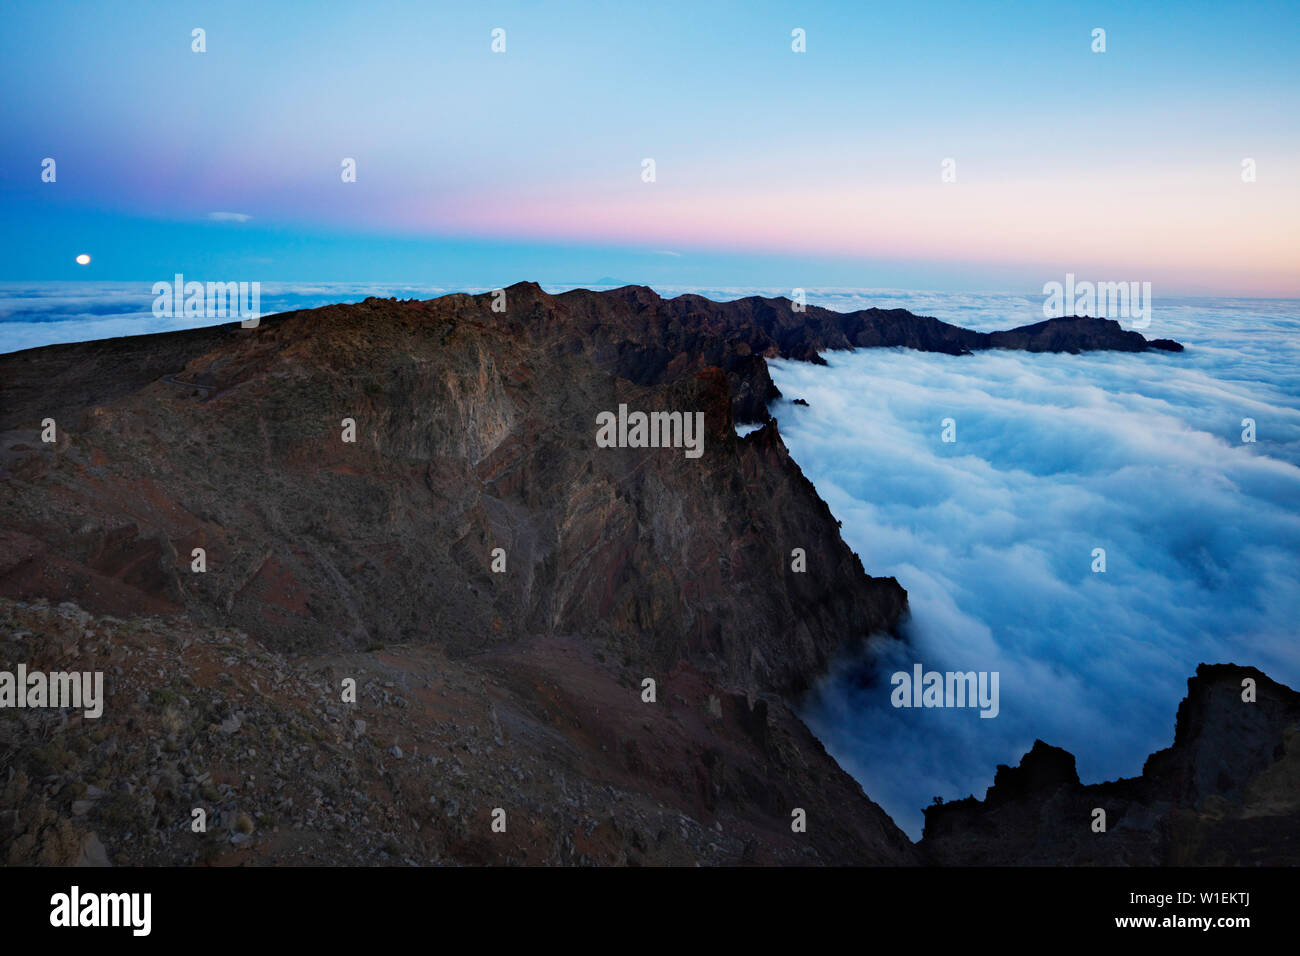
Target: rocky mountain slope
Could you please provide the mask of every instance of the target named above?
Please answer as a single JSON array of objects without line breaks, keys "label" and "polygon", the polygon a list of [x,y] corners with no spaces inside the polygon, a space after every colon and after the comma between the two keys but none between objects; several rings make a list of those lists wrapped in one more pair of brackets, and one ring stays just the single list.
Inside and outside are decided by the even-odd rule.
[{"label": "rocky mountain slope", "polygon": [[[201,860],[363,862],[913,863],[922,857],[800,724],[790,705],[848,644],[888,638],[906,608],[906,594],[894,579],[869,577],[765,414],[774,391],[763,356],[816,359],[819,350],[889,344],[936,350],[1163,347],[1104,320],[1068,318],[988,337],[897,310],[840,314],[770,298],[717,304],[693,295],[666,300],[641,287],[550,295],[526,282],[495,296],[453,295],[425,302],[381,300],[273,316],[253,330],[231,326],[31,350],[0,357],[0,567],[5,660],[106,672],[109,700],[99,721],[55,711],[0,710],[0,832],[10,862],[89,860],[174,863]],[[704,450],[597,446],[596,416],[620,408],[703,415]],[[200,838],[188,829],[193,808],[208,808],[219,837]],[[767,422],[742,439],[733,430],[737,419]],[[505,835],[489,827],[496,807],[510,820]],[[357,681],[356,703],[341,698],[347,677]],[[806,833],[791,828],[797,809],[808,817]]]},{"label": "rocky mountain slope", "polygon": [[[660,675],[658,703],[644,703],[622,664],[578,636],[537,636],[459,660],[431,642],[316,655],[285,655],[234,629],[197,627],[182,617],[92,615],[73,606],[0,600],[0,655],[48,671],[76,668],[105,671],[108,703],[97,721],[76,712],[32,709],[0,711],[0,863],[54,865],[302,865],[510,864],[717,865],[909,863],[916,858],[910,843],[826,754],[804,726],[780,703],[720,689],[714,679],[685,662]],[[342,703],[339,688],[345,677],[357,681],[357,703]],[[794,833],[789,823],[795,807],[807,813],[808,832]],[[192,830],[194,809],[206,814],[206,832]],[[493,810],[504,810],[504,832],[492,830]]]}]

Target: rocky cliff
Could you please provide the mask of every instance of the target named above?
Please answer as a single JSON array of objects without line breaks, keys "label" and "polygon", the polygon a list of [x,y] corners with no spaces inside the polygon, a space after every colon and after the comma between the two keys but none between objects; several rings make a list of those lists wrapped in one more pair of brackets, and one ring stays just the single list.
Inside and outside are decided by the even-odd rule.
[{"label": "rocky cliff", "polygon": [[[249,860],[254,861],[915,863],[917,851],[800,724],[789,705],[846,645],[891,632],[907,605],[895,580],[869,577],[839,536],[838,524],[784,447],[775,422],[737,438],[735,420],[764,421],[774,390],[762,357],[780,355],[816,361],[821,350],[894,344],[957,353],[984,347],[1145,349],[1153,344],[1104,320],[1069,318],[989,337],[900,311],[796,312],[786,299],[663,299],[644,287],[550,295],[526,282],[495,296],[452,295],[428,302],[381,300],[273,316],[251,331],[234,326],[45,348],[0,357],[0,575],[8,660],[108,672],[109,704],[98,722],[52,711],[0,711],[0,732],[10,760],[0,830],[11,862]],[[704,451],[697,459],[676,448],[598,447],[596,416],[622,407],[702,415]],[[189,832],[191,809],[204,806],[219,823],[219,841]],[[496,807],[512,820],[508,838],[488,825]],[[339,692],[347,677],[359,685],[355,704]]]},{"label": "rocky cliff", "polygon": [[1078,353],[1086,350],[1143,351],[1150,349],[1181,352],[1183,346],[1169,339],[1147,340],[1140,333],[1124,330],[1115,320],[1074,316],[1052,319],[1007,331],[980,333],[899,309],[869,309],[843,313],[809,305],[798,306],[788,298],[749,297],[720,303],[690,293],[666,300],[647,287],[629,286],[596,295],[582,290],[549,297],[533,284],[524,282],[509,291],[526,303],[527,313],[513,311],[515,330],[556,347],[585,353],[607,370],[636,382],[655,383],[688,370],[713,366],[723,369],[730,383],[736,421],[763,423],[768,403],[779,395],[761,358],[782,357],[822,364],[821,351],[877,347],[900,347],[956,355],[994,348]]}]

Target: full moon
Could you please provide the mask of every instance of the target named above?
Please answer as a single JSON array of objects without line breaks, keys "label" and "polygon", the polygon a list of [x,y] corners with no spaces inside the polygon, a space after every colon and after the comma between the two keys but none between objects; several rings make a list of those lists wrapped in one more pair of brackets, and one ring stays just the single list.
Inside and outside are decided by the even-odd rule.
[{"label": "full moon", "polygon": [[91,257],[87,254],[78,254],[75,261],[79,264],[82,265],[87,265],[91,261]]}]

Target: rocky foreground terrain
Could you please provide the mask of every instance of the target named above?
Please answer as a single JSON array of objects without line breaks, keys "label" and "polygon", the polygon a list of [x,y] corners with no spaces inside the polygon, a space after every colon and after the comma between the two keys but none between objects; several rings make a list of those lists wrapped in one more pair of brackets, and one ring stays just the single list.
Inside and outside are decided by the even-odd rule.
[{"label": "rocky foreground terrain", "polygon": [[[98,720],[68,710],[0,709],[0,857],[11,863],[396,863],[897,864],[983,861],[1004,853],[998,826],[930,815],[925,840],[915,847],[812,737],[791,708],[837,654],[864,640],[890,640],[907,602],[896,580],[870,577],[839,536],[838,523],[789,455],[765,407],[777,394],[762,359],[776,355],[815,361],[824,349],[897,345],[959,354],[981,348],[1177,350],[1101,319],[1071,317],[986,336],[898,310],[840,314],[770,298],[717,303],[692,295],[665,300],[643,287],[549,295],[525,282],[498,296],[453,295],[425,302],[378,300],[269,317],[256,330],[231,326],[39,349],[0,357],[0,659],[4,667],[105,672],[107,702]],[[704,454],[692,459],[679,448],[597,448],[595,416],[620,407],[703,414]],[[1246,802],[1258,762],[1223,770]],[[1210,791],[1184,788],[1168,799],[1190,807]],[[1242,730],[1254,742],[1271,740],[1276,722]],[[195,808],[205,811],[207,832],[191,829]],[[737,421],[766,423],[739,438]]]}]

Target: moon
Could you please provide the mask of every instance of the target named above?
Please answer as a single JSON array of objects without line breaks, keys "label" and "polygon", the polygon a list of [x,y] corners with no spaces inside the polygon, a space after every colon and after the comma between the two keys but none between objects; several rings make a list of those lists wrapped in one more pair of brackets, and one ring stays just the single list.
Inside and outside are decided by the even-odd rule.
[{"label": "moon", "polygon": [[90,263],[91,257],[87,254],[83,253],[76,256],[76,262],[81,265],[86,265]]}]

